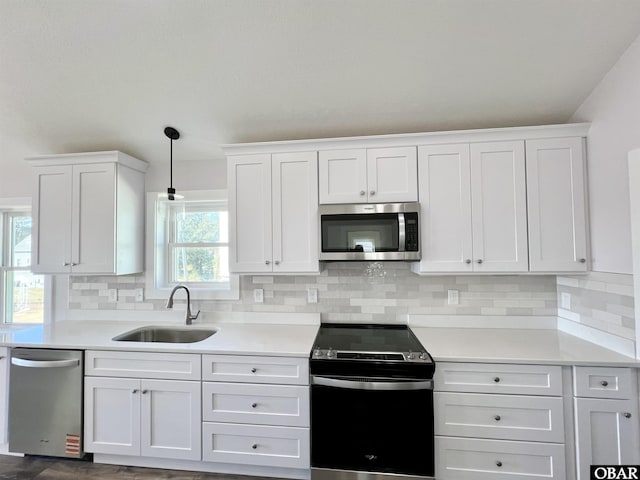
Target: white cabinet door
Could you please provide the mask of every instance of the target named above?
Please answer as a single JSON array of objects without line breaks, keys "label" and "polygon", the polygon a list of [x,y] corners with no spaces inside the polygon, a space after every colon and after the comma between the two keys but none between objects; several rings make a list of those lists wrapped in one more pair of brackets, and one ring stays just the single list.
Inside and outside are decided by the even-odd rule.
[{"label": "white cabinet door", "polygon": [[230,257],[230,271],[239,273],[248,272],[256,273],[272,271],[271,173],[271,159],[269,154],[255,154],[229,157],[228,164],[229,217]]},{"label": "white cabinet door", "polygon": [[492,142],[471,144],[470,150],[471,162],[471,194],[473,233],[473,251],[474,271],[491,272],[528,272],[526,191],[524,145],[523,141],[512,142]]},{"label": "white cabinet door", "polygon": [[73,166],[71,245],[71,260],[73,273],[109,273],[116,271],[115,242],[116,234],[115,230],[116,220],[115,208],[116,202],[116,163],[77,165]]},{"label": "white cabinet door", "polygon": [[110,454],[129,455],[140,455],[140,403],[141,397],[140,380],[134,379],[85,377],[84,412],[85,450],[89,452]]},{"label": "white cabinet door", "polygon": [[397,147],[393,148],[367,149],[367,174],[368,202],[373,203],[414,202],[418,200],[416,147]]},{"label": "white cabinet door", "polygon": [[35,273],[70,273],[71,254],[70,247],[71,243],[72,219],[71,213],[72,197],[72,166],[51,166],[49,167],[40,167],[34,170],[33,202],[32,206],[33,224],[33,249],[31,270]]},{"label": "white cabinet door", "polygon": [[297,152],[296,153],[274,154],[271,160],[272,164],[273,228],[273,272],[319,272],[318,193],[317,152]]},{"label": "white cabinet door", "polygon": [[141,383],[142,402],[141,417],[141,456],[193,460],[201,460],[201,382],[143,379]]},{"label": "white cabinet door", "polygon": [[347,150],[319,151],[319,198],[320,204],[367,203],[367,155],[365,149],[350,149]]},{"label": "white cabinet door", "polygon": [[465,144],[422,146],[418,148],[420,202],[421,208],[421,253],[420,272],[469,272],[473,270],[472,258],[471,201],[469,145]]},{"label": "white cabinet door", "polygon": [[578,480],[589,480],[590,476],[589,465],[634,464],[640,463],[640,438],[638,414],[638,399],[620,400],[585,398],[575,398],[576,455],[577,459]]},{"label": "white cabinet door", "polygon": [[527,198],[528,202],[530,271],[583,272],[587,270],[586,226],[585,213],[584,164],[583,141],[580,137],[526,140]]}]

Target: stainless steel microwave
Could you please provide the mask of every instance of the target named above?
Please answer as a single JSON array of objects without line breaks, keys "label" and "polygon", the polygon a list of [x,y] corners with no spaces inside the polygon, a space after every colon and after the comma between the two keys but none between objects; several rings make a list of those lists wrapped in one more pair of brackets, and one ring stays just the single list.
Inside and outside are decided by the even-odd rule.
[{"label": "stainless steel microwave", "polygon": [[390,203],[388,204],[349,204],[323,205],[319,206],[320,228],[320,260],[330,261],[335,260],[405,260],[420,260],[420,231],[419,227],[420,207],[418,203]]}]

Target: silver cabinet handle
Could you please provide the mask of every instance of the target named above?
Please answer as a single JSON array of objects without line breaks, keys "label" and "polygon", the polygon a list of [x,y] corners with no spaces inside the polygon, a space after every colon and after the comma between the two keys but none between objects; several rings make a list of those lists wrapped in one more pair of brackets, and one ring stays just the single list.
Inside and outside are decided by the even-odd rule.
[{"label": "silver cabinet handle", "polygon": [[625,418],[631,418],[632,416],[633,415],[629,412],[626,412],[623,414]]},{"label": "silver cabinet handle", "polygon": [[471,259],[466,259],[465,262],[467,264],[471,264],[472,260],[471,262]]},{"label": "silver cabinet handle", "polygon": [[368,193],[372,196],[375,195],[376,191],[375,193],[375,190],[372,190]]},{"label": "silver cabinet handle", "polygon": [[495,415],[494,418],[495,421],[499,421],[501,420],[501,416],[499,415]]},{"label": "silver cabinet handle", "polygon": [[580,258],[579,261],[581,263],[586,263],[586,258]]},{"label": "silver cabinet handle", "polygon": [[366,192],[363,190],[360,191],[360,196],[364,196]]},{"label": "silver cabinet handle", "polygon": [[17,357],[12,357],[11,362],[13,365],[30,368],[59,368],[74,367],[79,365],[80,363],[79,359],[54,360],[50,361],[32,360],[25,359]]},{"label": "silver cabinet handle", "polygon": [[482,259],[478,259],[477,262],[478,264],[482,264],[483,262],[483,260]]}]

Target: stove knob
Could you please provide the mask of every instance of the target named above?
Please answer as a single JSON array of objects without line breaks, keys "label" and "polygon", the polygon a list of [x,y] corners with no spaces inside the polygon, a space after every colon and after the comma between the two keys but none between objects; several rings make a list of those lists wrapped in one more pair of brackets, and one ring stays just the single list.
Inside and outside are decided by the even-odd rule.
[{"label": "stove knob", "polygon": [[428,358],[428,354],[425,352],[424,352],[420,354],[419,358],[422,360],[427,360]]},{"label": "stove knob", "polygon": [[322,350],[318,349],[317,348],[314,352],[313,356],[315,357],[319,357],[323,356],[323,354]]},{"label": "stove knob", "polygon": [[327,352],[326,356],[328,357],[326,358],[331,358],[335,356],[335,352],[330,348]]},{"label": "stove knob", "polygon": [[410,352],[407,356],[407,359],[410,360],[414,360],[415,358],[415,357],[414,353]]}]

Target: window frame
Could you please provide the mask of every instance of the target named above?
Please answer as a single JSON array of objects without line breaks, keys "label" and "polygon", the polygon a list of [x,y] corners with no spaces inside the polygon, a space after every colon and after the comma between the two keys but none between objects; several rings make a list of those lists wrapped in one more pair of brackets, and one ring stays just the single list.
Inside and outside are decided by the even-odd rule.
[{"label": "window frame", "polygon": [[[52,320],[52,283],[50,275],[42,275],[43,279],[43,317],[42,322],[31,323],[21,322],[8,322],[6,316],[6,287],[5,274],[10,271],[14,272],[18,272],[22,271],[31,272],[31,262],[25,266],[15,266],[11,265],[11,250],[10,246],[5,245],[5,242],[11,243],[9,230],[10,226],[7,218],[11,216],[32,216],[31,198],[4,198],[0,199],[0,324],[5,328],[23,328],[31,326],[49,324]],[[33,251],[34,242],[32,238],[32,249]],[[32,224],[32,236],[33,234],[33,222]]]},{"label": "window frame", "polygon": [[[193,284],[188,282],[170,282],[170,249],[169,241],[171,228],[167,223],[167,214],[159,215],[159,201],[168,202],[161,192],[147,192],[146,205],[146,242],[145,297],[151,299],[166,299],[175,285],[182,283],[188,286],[191,293],[191,298],[198,300],[239,300],[239,275],[229,273],[229,288],[215,288],[220,285],[214,282]],[[177,200],[176,204],[186,202],[197,204],[212,201],[224,201],[228,204],[227,190],[193,190],[181,192],[186,198],[182,200]],[[195,246],[223,244],[225,242],[204,242],[201,244],[189,243],[188,246]]]}]

